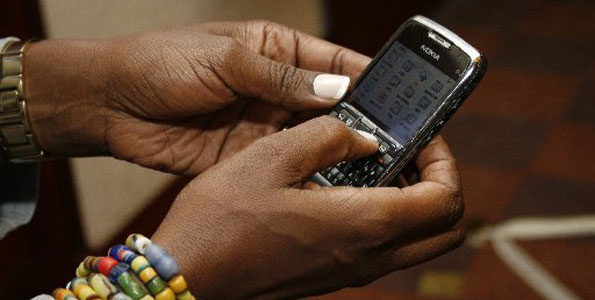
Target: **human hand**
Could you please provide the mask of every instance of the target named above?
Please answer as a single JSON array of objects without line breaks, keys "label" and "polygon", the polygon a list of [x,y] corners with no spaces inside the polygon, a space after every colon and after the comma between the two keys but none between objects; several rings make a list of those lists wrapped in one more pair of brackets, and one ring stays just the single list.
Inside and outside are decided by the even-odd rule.
[{"label": "human hand", "polygon": [[355,78],[365,67],[370,58],[274,23],[255,21],[242,23],[217,23],[188,27],[166,32],[150,33],[115,39],[86,41],[50,40],[33,44],[26,55],[25,74],[29,114],[33,130],[43,149],[51,155],[65,156],[109,155],[148,167],[177,173],[196,174],[236,152],[260,137],[276,132],[295,112],[331,108],[344,91],[345,78],[337,78],[332,82],[313,84],[319,72],[343,74]]},{"label": "human hand", "polygon": [[339,187],[322,187],[306,181],[316,171],[345,160],[353,160],[373,154],[378,146],[374,139],[367,139],[332,117],[324,116],[258,140],[229,159],[217,164],[194,179],[178,196],[167,216],[152,239],[167,247],[177,259],[196,294],[205,299],[243,299],[247,298],[282,299],[325,293],[345,287],[364,285],[390,272],[428,260],[457,246],[463,239],[462,231],[453,227],[463,214],[461,187],[455,161],[442,137],[437,137],[422,151],[416,161],[421,182],[402,188],[389,187],[371,188]]}]

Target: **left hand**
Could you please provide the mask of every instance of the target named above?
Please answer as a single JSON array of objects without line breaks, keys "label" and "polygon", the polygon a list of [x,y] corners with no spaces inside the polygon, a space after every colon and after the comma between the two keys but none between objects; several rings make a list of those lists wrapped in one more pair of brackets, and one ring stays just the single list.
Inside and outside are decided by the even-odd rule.
[{"label": "left hand", "polygon": [[283,26],[267,22],[255,21],[239,23],[216,23],[114,39],[85,41],[51,40],[34,43],[27,54],[25,68],[26,94],[32,128],[43,149],[50,154],[61,156],[109,155],[155,169],[194,175],[247,146],[256,139],[279,130],[296,111],[328,109],[336,103],[338,95],[319,95],[313,83],[319,72],[342,74],[355,78],[367,65],[369,58],[338,46]]}]

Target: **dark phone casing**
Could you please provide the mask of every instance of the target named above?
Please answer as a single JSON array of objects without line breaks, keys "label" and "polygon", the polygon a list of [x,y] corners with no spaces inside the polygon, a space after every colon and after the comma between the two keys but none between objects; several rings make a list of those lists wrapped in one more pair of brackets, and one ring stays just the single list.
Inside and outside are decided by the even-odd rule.
[{"label": "dark phone casing", "polygon": [[[458,48],[459,52],[467,56],[467,63],[462,72],[457,73],[459,77],[454,86],[444,99],[440,106],[423,124],[404,147],[399,156],[386,169],[378,181],[370,186],[386,186],[396,177],[415,155],[424,146],[433,138],[475,88],[487,70],[487,59],[473,47],[458,36],[439,24],[423,16],[414,16],[401,25],[380,51],[347,93],[342,99],[350,99],[352,92],[370,72],[377,63],[382,59],[393,42],[407,29],[412,26],[422,26],[428,33],[432,32],[442,40]],[[312,180],[324,186],[334,186],[326,178],[319,173],[312,175]],[[358,111],[357,107],[352,106],[346,100],[342,100],[330,113],[336,115],[338,111],[348,106],[350,109]],[[429,33],[427,39],[430,40]],[[359,112],[365,116],[367,114]]]}]

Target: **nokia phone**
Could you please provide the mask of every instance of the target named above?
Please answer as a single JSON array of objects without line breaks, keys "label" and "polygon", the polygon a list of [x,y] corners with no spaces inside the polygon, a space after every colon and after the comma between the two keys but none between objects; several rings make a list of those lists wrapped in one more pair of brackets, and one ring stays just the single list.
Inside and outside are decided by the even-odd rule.
[{"label": "nokia phone", "polygon": [[324,186],[345,186],[368,187],[388,185],[401,171],[420,149],[426,145],[458,108],[481,80],[487,68],[487,60],[476,49],[454,33],[435,22],[423,16],[415,16],[404,23],[389,40],[342,99],[329,113],[353,128],[365,131],[375,135],[379,143],[379,149],[375,155],[351,162],[345,161],[314,174],[310,179]]}]

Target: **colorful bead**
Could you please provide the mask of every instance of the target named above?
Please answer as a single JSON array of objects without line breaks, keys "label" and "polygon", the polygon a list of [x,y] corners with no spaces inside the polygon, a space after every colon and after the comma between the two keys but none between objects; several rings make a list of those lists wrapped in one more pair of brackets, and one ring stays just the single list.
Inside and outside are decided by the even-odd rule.
[{"label": "colorful bead", "polygon": [[52,294],[55,299],[58,300],[78,300],[76,297],[70,290],[62,288],[58,288],[54,290]]},{"label": "colorful bead", "polygon": [[116,266],[119,262],[110,257],[102,257],[97,260],[96,267],[97,265],[97,271],[104,275],[108,276],[112,268]]},{"label": "colorful bead", "polygon": [[136,274],[141,274],[139,273],[145,269],[145,268],[150,267],[150,264],[146,257],[139,255],[134,259],[130,265],[131,265],[132,269]]},{"label": "colorful bead", "polygon": [[147,267],[138,274],[140,278],[145,284],[152,280],[153,278],[157,277],[157,274],[155,270],[151,267]]},{"label": "colorful bead", "polygon": [[147,283],[146,284],[147,289],[149,290],[152,295],[156,295],[164,290],[167,286],[166,282],[158,276],[155,276],[152,280]]},{"label": "colorful bead", "polygon": [[83,278],[76,278],[71,281],[71,283],[70,287],[76,296],[77,297],[81,300],[100,300],[101,298],[93,289],[90,285],[89,287],[87,280]]},{"label": "colorful bead", "polygon": [[196,300],[196,298],[191,294],[189,290],[186,290],[185,292],[176,295],[176,300]]},{"label": "colorful bead", "polygon": [[125,262],[129,264],[131,264],[134,259],[139,255],[136,253],[130,248],[126,246],[122,245],[115,245],[108,250],[108,255],[113,258],[119,260],[117,261]]},{"label": "colorful bead", "polygon": [[126,240],[126,246],[141,254],[145,255],[145,250],[148,245],[152,243],[151,242],[150,240],[144,236],[140,234],[130,234]]},{"label": "colorful bead", "polygon": [[118,284],[118,277],[122,274],[127,272],[130,270],[130,266],[124,263],[119,263],[111,269],[109,273],[108,277],[112,283],[117,284]]},{"label": "colorful bead", "polygon": [[176,297],[173,291],[169,288],[166,288],[161,291],[161,292],[156,295],[155,294],[155,299],[158,300],[175,300],[176,298]]},{"label": "colorful bead", "polygon": [[158,245],[154,244],[149,244],[145,250],[145,256],[152,266],[162,278],[166,280],[170,280],[174,276],[180,273],[180,269],[174,258],[163,248]]},{"label": "colorful bead", "polygon": [[155,300],[152,296],[147,294],[148,295],[146,295],[139,299],[140,300]]},{"label": "colorful bead", "polygon": [[113,285],[106,276],[100,273],[92,273],[88,278],[89,284],[102,299],[107,300],[110,296],[114,295],[120,291]]},{"label": "colorful bead", "polygon": [[87,256],[83,261],[85,268],[91,271],[96,271],[96,262],[98,258],[93,256]]},{"label": "colorful bead", "polygon": [[181,293],[187,289],[188,288],[187,283],[182,275],[175,275],[168,283],[169,287],[172,289],[175,294],[177,294]]},{"label": "colorful bead", "polygon": [[85,266],[84,262],[85,261],[81,262],[77,268],[75,273],[77,277],[85,277],[89,275],[91,271]]},{"label": "colorful bead", "polygon": [[142,283],[130,272],[127,271],[122,273],[117,277],[117,281],[121,289],[129,296],[134,300],[137,300],[149,294]]}]

